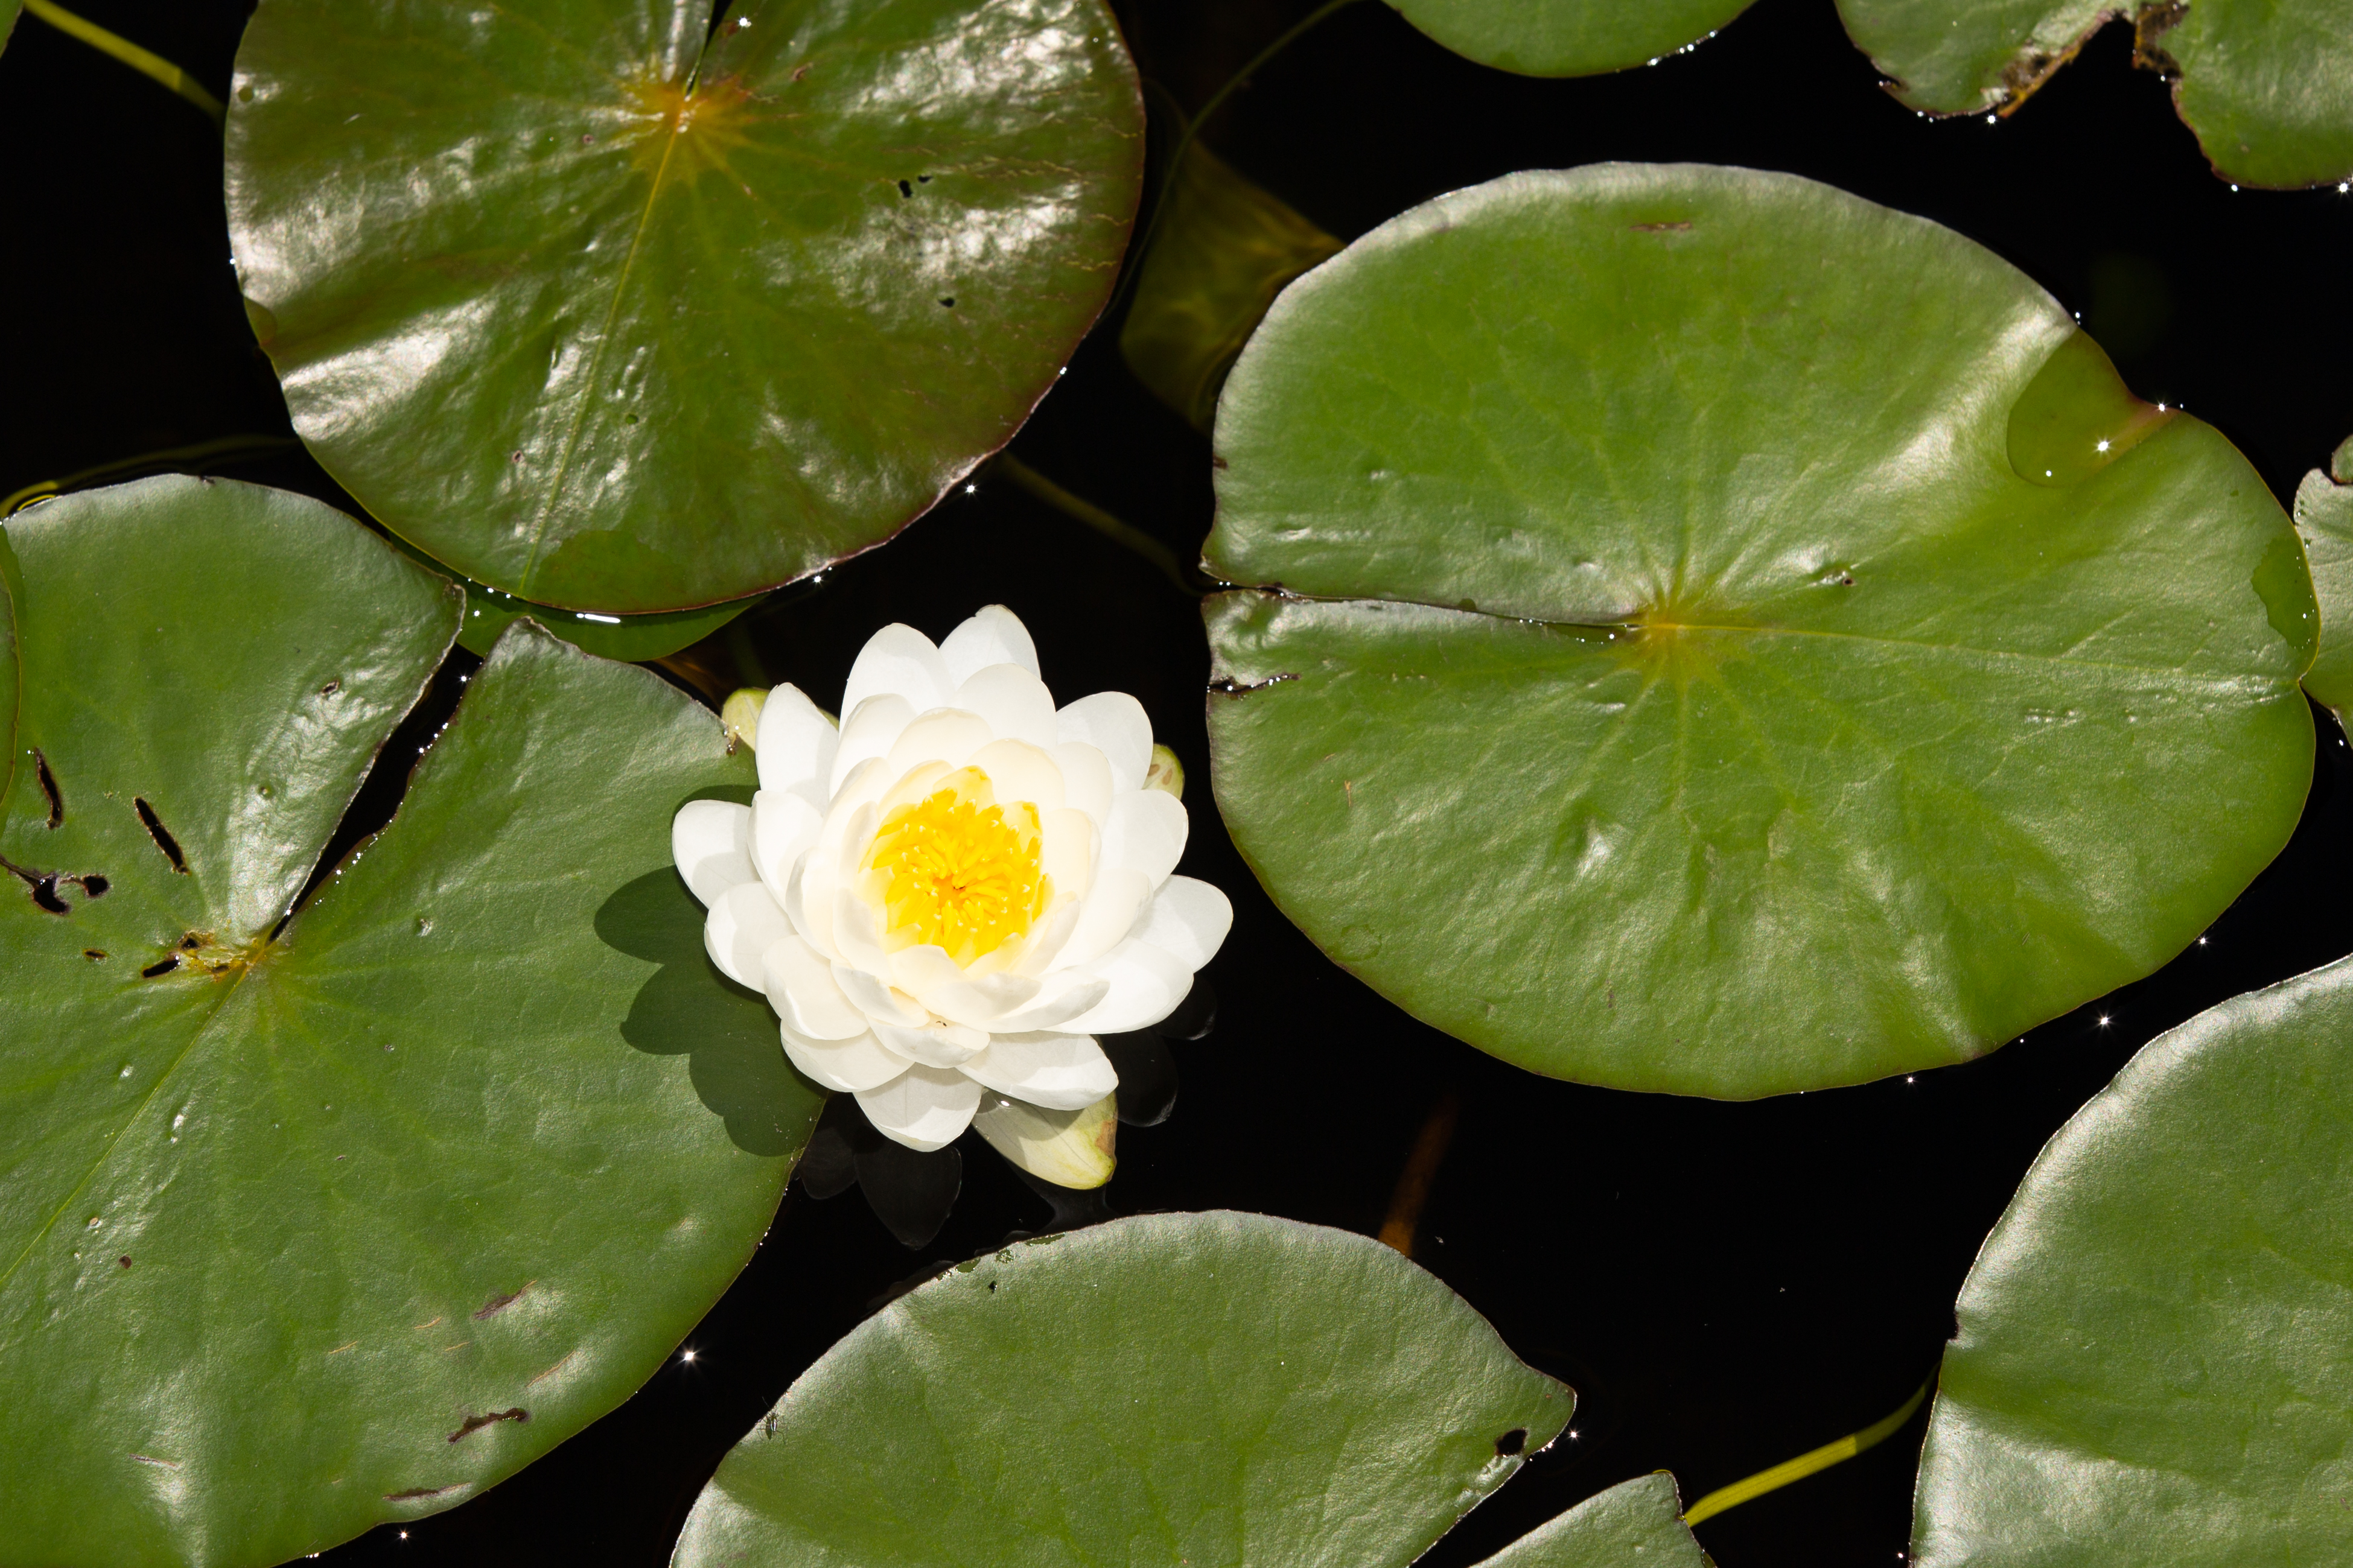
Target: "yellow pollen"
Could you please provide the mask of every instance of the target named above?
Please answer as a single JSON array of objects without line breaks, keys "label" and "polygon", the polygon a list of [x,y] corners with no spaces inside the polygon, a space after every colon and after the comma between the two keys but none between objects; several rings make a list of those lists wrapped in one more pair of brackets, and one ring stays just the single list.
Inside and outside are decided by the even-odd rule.
[{"label": "yellow pollen", "polygon": [[1035,807],[1028,802],[996,805],[986,773],[968,768],[949,775],[935,791],[912,805],[898,806],[884,817],[865,861],[870,899],[885,911],[889,945],[894,949],[925,943],[940,946],[962,967],[1011,941],[1025,936],[1051,899],[1050,879],[1042,872],[1040,830]]}]

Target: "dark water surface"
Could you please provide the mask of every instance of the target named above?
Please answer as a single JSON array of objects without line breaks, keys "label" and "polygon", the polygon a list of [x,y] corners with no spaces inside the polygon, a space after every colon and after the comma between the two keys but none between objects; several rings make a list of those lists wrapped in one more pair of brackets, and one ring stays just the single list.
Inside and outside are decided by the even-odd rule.
[{"label": "dark water surface", "polygon": [[[1603,1486],[1662,1467],[1697,1495],[1864,1426],[1894,1408],[1933,1366],[1969,1259],[2042,1142],[2148,1037],[2218,1000],[2352,952],[2353,757],[2326,715],[2312,800],[2292,846],[2200,944],[2163,972],[1970,1067],[1743,1106],[1615,1093],[1536,1079],[1414,1023],[1326,962],[1260,894],[1209,804],[1202,714],[1208,661],[1196,608],[1142,562],[999,481],[983,481],[879,550],[775,601],[747,623],[759,673],[831,696],[868,633],[896,618],[938,636],[984,601],[1007,602],[1029,623],[1055,691],[1133,690],[1187,763],[1195,835],[1183,868],[1231,892],[1238,921],[1209,976],[1220,1000],[1216,1031],[1174,1048],[1184,1087],[1165,1124],[1124,1131],[1113,1211],[1237,1206],[1373,1232],[1424,1120],[1450,1094],[1461,1114],[1422,1218],[1419,1257],[1493,1321],[1520,1354],[1579,1389],[1576,1434],[1536,1460],[1428,1560],[1464,1565]],[[1614,158],[1731,163],[1800,173],[1943,222],[2000,251],[2079,311],[2141,395],[2184,405],[2236,440],[2284,501],[2353,426],[2353,318],[2341,304],[2353,195],[2233,192],[2210,174],[2158,79],[2131,69],[2128,35],[2112,26],[2011,121],[1925,122],[1887,97],[1823,0],[1765,0],[1716,39],[1656,68],[1585,82],[1525,81],[1456,60],[1374,2],[1340,15],[1266,72],[1210,132],[1229,160],[1345,237],[1437,193],[1511,171]],[[158,447],[286,427],[282,403],[246,327],[227,259],[216,138],[188,105],[27,17],[0,60],[8,306],[0,331],[12,391],[0,437],[0,491]],[[814,1203],[797,1185],[757,1258],[669,1366],[626,1406],[478,1501],[329,1553],[333,1562],[659,1563],[717,1458],[806,1365],[902,1281],[1050,1222],[1050,1205],[970,1139],[960,1204],[933,1243],[904,1248],[853,1194]],[[1207,444],[1134,386],[1099,332],[1015,447],[1025,460],[1190,554],[1208,523]],[[1905,1546],[1918,1419],[1878,1450],[1704,1524],[1701,1539],[1725,1568],[1891,1568]],[[1308,5],[1293,0],[1134,0],[1121,6],[1147,71],[1192,105]],[[84,14],[184,64],[222,95],[244,10],[238,0],[82,0]],[[351,504],[306,458],[224,469]]]}]

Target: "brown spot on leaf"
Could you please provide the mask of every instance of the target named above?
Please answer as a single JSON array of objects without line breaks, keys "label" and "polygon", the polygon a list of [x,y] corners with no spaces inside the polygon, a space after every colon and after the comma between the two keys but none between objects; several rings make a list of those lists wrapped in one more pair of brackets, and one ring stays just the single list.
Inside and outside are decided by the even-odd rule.
[{"label": "brown spot on leaf", "polygon": [[449,1436],[448,1441],[453,1445],[482,1427],[504,1421],[527,1422],[529,1418],[528,1411],[520,1406],[502,1411],[468,1416],[459,1428]]}]

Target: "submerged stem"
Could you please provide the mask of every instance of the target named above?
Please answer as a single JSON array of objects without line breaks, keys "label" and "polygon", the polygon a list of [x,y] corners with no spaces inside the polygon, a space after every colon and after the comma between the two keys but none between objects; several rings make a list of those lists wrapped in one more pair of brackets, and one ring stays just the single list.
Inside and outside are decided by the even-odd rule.
[{"label": "submerged stem", "polygon": [[992,468],[1024,490],[1089,526],[1152,563],[1180,591],[1198,599],[1202,592],[1188,578],[1177,556],[1169,547],[1097,505],[1076,495],[1008,453],[1001,453],[992,461]]},{"label": "submerged stem", "polygon": [[1200,131],[1236,91],[1299,37],[1356,0],[1329,0],[1280,35],[1216,91],[1187,125],[1164,166],[1159,186],[1140,235],[1131,249],[1129,266],[1103,314],[1110,315],[1132,289],[1165,216],[1183,161]]},{"label": "submerged stem", "polygon": [[118,459],[56,479],[37,481],[0,498],[0,519],[8,516],[35,501],[97,482],[135,476],[147,471],[180,468],[184,464],[198,469],[209,461],[235,461],[297,449],[301,444],[292,437],[237,435]]}]

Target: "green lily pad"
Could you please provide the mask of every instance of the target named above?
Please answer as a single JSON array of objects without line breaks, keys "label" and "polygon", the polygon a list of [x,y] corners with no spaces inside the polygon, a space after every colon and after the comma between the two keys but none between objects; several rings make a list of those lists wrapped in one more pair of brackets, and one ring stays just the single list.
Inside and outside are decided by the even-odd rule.
[{"label": "green lily pad", "polygon": [[681,609],[745,597],[883,541],[1010,437],[1049,386],[1107,297],[1136,202],[1143,141],[1138,84],[1103,0],[895,0],[814,9],[792,0],[744,0],[704,48],[710,0],[517,0],[487,8],[415,7],[383,0],[268,0],[248,25],[237,60],[227,148],[232,243],[258,335],[283,380],[296,429],[335,478],[390,529],[470,578],[533,603],[615,614]]},{"label": "green lily pad", "polygon": [[2317,1563],[2342,1559],[2353,1439],[2353,961],[2341,961],[2275,986],[2230,1000],[2150,1043],[2046,1145],[1979,1255],[1957,1305],[1957,1336],[1946,1356],[1916,1495],[1915,1562],[1927,1566]]},{"label": "green lily pad", "polygon": [[[2144,0],[2135,10],[2138,63],[2176,78],[2175,102],[2218,174],[2236,183],[2274,187],[2303,186],[2353,178],[2353,0]],[[2067,61],[2119,8],[2102,0],[1838,0],[1849,34],[1892,81],[1890,89],[1908,106],[1936,114],[2009,113]]]},{"label": "green lily pad", "polygon": [[1342,244],[1197,142],[1188,148],[1175,178],[1123,325],[1119,348],[1132,373],[1156,396],[1206,434],[1213,423],[1217,395],[1230,365],[1276,296],[1293,279],[1337,252]]},{"label": "green lily pad", "polygon": [[1447,48],[1482,64],[1533,77],[1572,77],[1610,72],[1647,64],[1709,37],[1746,10],[1751,0],[1646,0],[1642,5],[1610,4],[1604,0],[1388,0],[1408,21]]},{"label": "green lily pad", "polygon": [[2313,652],[2312,592],[2292,527],[2245,460],[2209,426],[2137,402],[2054,300],[1993,255],[1941,227],[1790,176],[1694,166],[1605,166],[1512,176],[1415,208],[1293,286],[1271,310],[1225,386],[1217,432],[1219,521],[1205,554],[1224,581],[1274,585],[1208,602],[1215,673],[1232,688],[1208,703],[1215,794],[1238,843],[1280,906],[1332,956],[1420,1018],[1531,1070],[1603,1085],[1738,1098],[1843,1084],[1968,1058],[2158,966],[2193,940],[2288,839],[2308,789],[2314,733],[2296,680]]},{"label": "green lily pad", "polygon": [[2320,611],[2320,634],[2316,654],[2303,680],[2311,696],[2336,712],[2341,725],[2353,700],[2353,439],[2337,447],[2328,474],[2316,469],[2306,474],[2295,497],[2295,520],[2306,553]]},{"label": "green lily pad", "polygon": [[256,487],[170,477],[66,497],[10,519],[22,686],[17,770],[0,812],[9,895],[0,898],[0,1562],[269,1564],[470,1498],[614,1407],[655,1370],[752,1254],[819,1103],[783,1066],[764,1001],[729,993],[702,956],[698,912],[670,863],[670,816],[697,792],[750,790],[750,756],[727,756],[716,720],[649,672],[591,658],[522,624],[502,639],[416,773],[400,816],[280,928],[362,776],[457,633],[459,592],[318,502]]},{"label": "green lily pad", "polygon": [[1363,1237],[1261,1215],[1219,1213],[1144,1216],[1033,1240],[961,1266],[897,1300],[830,1349],[723,1462],[691,1514],[672,1563],[680,1568],[737,1563],[900,1565],[1348,1563],[1355,1568],[1408,1564],[1565,1427],[1575,1400],[1568,1388],[1521,1363],[1468,1304],[1398,1254]]},{"label": "green lily pad", "polygon": [[1706,1568],[1709,1560],[1681,1519],[1682,1509],[1672,1476],[1658,1472],[1619,1484],[1571,1509],[1483,1562],[1480,1568]]},{"label": "green lily pad", "polygon": [[571,611],[521,600],[458,574],[394,535],[392,542],[406,554],[446,576],[453,576],[466,595],[457,644],[477,656],[486,656],[509,626],[521,616],[531,616],[545,630],[596,657],[626,662],[649,661],[678,652],[724,626],[759,602],[759,595],[696,609],[630,616]]}]

